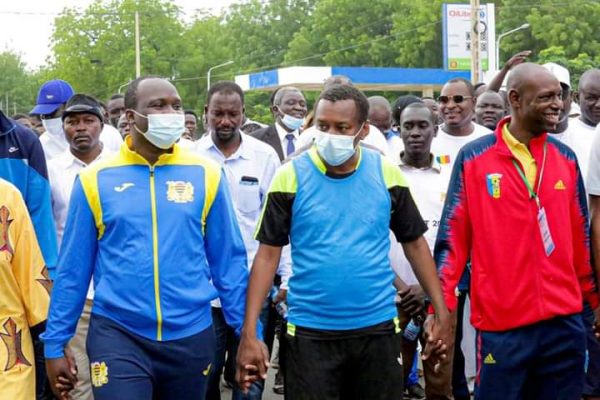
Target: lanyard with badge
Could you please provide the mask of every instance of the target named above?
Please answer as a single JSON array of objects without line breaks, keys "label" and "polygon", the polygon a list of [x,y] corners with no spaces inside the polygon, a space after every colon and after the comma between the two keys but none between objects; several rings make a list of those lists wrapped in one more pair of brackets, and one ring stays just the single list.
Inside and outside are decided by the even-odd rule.
[{"label": "lanyard with badge", "polygon": [[[538,193],[534,191],[526,177],[523,170],[513,158],[512,161],[527,189],[529,193],[529,197],[534,199],[538,208],[537,220],[545,251],[547,256],[551,255],[555,248],[555,245],[552,238],[545,210],[541,205]],[[545,167],[547,150],[547,144],[545,141],[543,149],[543,159],[537,186],[538,188],[538,192],[541,190],[541,184]]]}]

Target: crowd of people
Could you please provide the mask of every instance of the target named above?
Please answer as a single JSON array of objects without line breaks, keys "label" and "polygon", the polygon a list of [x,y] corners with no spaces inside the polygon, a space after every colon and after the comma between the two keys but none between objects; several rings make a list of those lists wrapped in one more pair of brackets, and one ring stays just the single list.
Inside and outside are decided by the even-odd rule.
[{"label": "crowd of people", "polygon": [[221,399],[221,385],[232,387],[232,399],[261,399],[269,367],[277,369],[273,390],[289,399],[501,399],[600,399],[600,128],[600,69],[586,70],[574,91],[569,71],[560,65],[526,63],[527,51],[513,56],[490,83],[474,85],[461,77],[446,82],[437,98],[404,95],[391,102],[383,96],[368,97],[343,76],[328,77],[311,111],[301,90],[287,85],[273,92],[270,105],[274,121],[270,126],[252,120],[245,114],[243,90],[232,81],[217,82],[209,88],[201,122],[195,112],[185,109],[176,87],[163,77],[143,76],[129,83],[125,95],[115,94],[104,103],[88,94],[75,93],[69,83],[56,78],[43,84],[32,112],[8,117],[0,110],[0,367],[0,397],[10,399]]}]

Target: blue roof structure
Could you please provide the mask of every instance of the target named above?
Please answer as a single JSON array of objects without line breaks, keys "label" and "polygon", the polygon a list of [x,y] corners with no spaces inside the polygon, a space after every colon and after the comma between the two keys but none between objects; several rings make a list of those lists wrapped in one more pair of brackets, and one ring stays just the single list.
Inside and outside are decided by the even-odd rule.
[{"label": "blue roof structure", "polygon": [[444,83],[453,78],[464,78],[470,80],[470,71],[452,71],[441,69],[416,68],[376,67],[351,67],[335,66],[333,67],[291,67],[265,71],[244,75],[235,76],[235,80],[245,91],[252,90],[274,90],[282,86],[294,86],[306,90],[321,90],[324,80],[333,75],[343,75],[351,79],[352,83],[361,90],[390,90],[413,91],[429,91],[440,90]]}]

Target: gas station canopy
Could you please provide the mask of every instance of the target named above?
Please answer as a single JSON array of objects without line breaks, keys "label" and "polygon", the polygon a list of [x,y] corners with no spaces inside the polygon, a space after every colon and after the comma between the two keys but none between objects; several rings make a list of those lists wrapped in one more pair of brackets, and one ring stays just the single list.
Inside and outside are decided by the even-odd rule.
[{"label": "gas station canopy", "polygon": [[432,96],[434,91],[440,91],[443,85],[449,80],[455,78],[464,78],[470,81],[470,71],[450,71],[442,69],[412,68],[378,67],[305,67],[297,66],[235,76],[235,81],[244,91],[253,90],[274,90],[283,86],[294,86],[302,90],[322,90],[323,82],[328,78],[335,75],[343,75],[349,78],[356,87],[364,91],[380,91],[384,90],[397,91],[420,91],[426,96]]}]

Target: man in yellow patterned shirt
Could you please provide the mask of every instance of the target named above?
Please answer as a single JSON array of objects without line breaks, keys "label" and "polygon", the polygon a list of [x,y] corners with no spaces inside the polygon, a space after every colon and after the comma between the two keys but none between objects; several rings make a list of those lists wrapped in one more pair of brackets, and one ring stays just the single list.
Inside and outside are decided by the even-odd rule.
[{"label": "man in yellow patterned shirt", "polygon": [[36,337],[44,330],[49,302],[51,283],[26,206],[20,193],[16,187],[4,180],[0,179],[0,357],[0,393],[2,398],[18,400],[35,398],[35,359],[31,336]]}]

